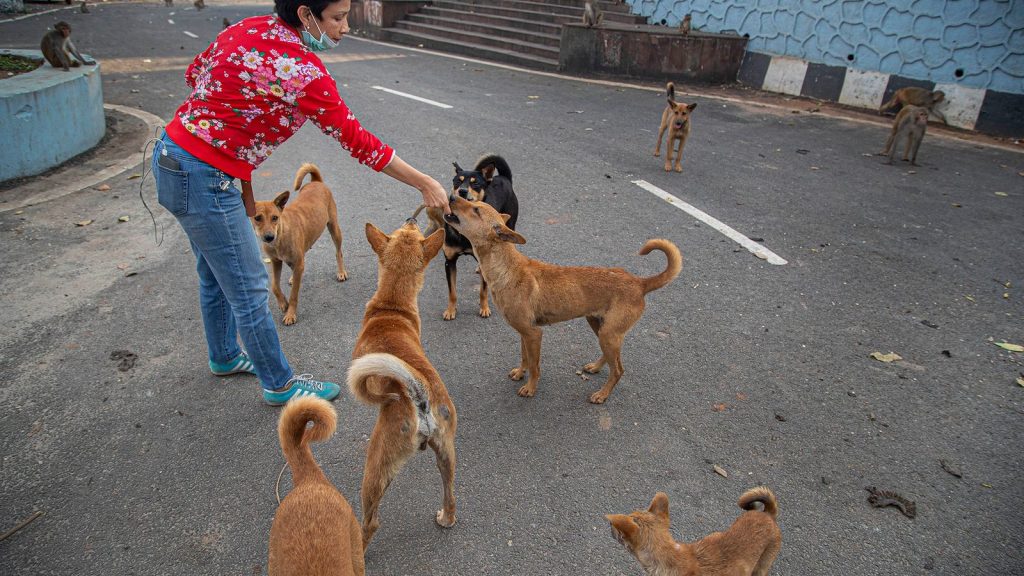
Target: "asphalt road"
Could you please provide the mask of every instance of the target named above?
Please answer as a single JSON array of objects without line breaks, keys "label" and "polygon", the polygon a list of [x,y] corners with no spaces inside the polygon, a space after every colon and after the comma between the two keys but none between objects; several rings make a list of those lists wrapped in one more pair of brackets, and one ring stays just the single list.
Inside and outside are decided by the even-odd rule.
[{"label": "asphalt road", "polygon": [[[499,316],[477,318],[473,259],[461,259],[459,317],[443,322],[446,293],[442,259],[431,264],[420,300],[424,347],[445,380],[458,410],[457,525],[444,531],[432,522],[442,492],[430,453],[412,459],[382,501],[382,525],[366,555],[370,574],[640,574],[640,567],[611,537],[603,514],[644,507],[657,490],[670,494],[674,534],[687,541],[727,527],[737,515],[736,499],[746,488],[765,483],[778,494],[783,545],[772,574],[1024,574],[1022,441],[1024,355],[1001,350],[994,342],[1024,343],[1024,155],[930,134],[921,148],[919,169],[881,164],[882,126],[699,97],[681,174],[665,173],[651,153],[664,100],[658,92],[557,79],[347,38],[331,55],[330,68],[357,117],[408,161],[447,184],[453,160],[467,166],[486,151],[504,155],[513,169],[526,255],[555,263],[618,266],[646,276],[664,268],[661,255],[636,255],[646,238],[667,237],[682,249],[685,265],[677,281],[647,297],[647,310],[624,345],[625,375],[605,406],[586,402],[606,374],[585,381],[575,372],[599,353],[595,339],[582,319],[546,328],[538,396],[523,400],[505,375],[518,361],[518,336]],[[263,574],[281,459],[275,431],[278,410],[261,404],[255,377],[214,378],[207,370],[193,261],[183,234],[168,213],[156,210],[164,238],[158,246],[131,171],[109,180],[110,190],[89,189],[19,211],[2,209],[18,189],[0,191],[0,416],[0,531],[39,510],[44,515],[0,544],[1,574]],[[339,204],[349,281],[334,282],[330,241],[321,239],[308,260],[297,325],[278,329],[294,368],[342,380],[366,301],[376,288],[376,260],[362,233],[365,221],[392,231],[418,206],[415,192],[360,165],[309,125],[256,171],[259,199],[286,189],[302,161],[318,163]],[[105,100],[169,117],[185,95],[184,65],[216,35],[222,19],[264,13],[267,7],[213,3],[203,12],[157,4],[104,5],[0,24],[0,47],[34,47],[44,27],[61,18],[71,21],[79,48],[102,61]],[[357,511],[365,443],[376,413],[345,394],[338,401],[339,433],[314,451],[328,475]],[[759,259],[719,232],[632,183],[642,178],[760,242],[788,262],[780,267]],[[917,504],[917,518],[867,505],[866,485],[897,491]],[[445,109],[380,91],[378,85],[451,105]],[[110,355],[122,349],[138,356],[124,372]],[[897,352],[904,360],[886,364],[868,357],[873,352]],[[155,206],[152,182],[146,182],[145,197]]]}]

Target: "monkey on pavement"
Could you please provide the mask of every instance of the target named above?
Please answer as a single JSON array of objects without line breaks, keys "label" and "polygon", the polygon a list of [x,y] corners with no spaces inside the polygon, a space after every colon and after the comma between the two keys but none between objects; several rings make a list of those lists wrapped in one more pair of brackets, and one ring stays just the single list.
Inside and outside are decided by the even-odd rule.
[{"label": "monkey on pavement", "polygon": [[45,58],[52,66],[62,68],[67,72],[71,66],[76,67],[82,64],[92,65],[96,62],[86,59],[78,52],[70,38],[71,28],[68,23],[61,21],[54,24],[54,29],[46,32],[43,37],[41,44],[41,50]]},{"label": "monkey on pavement", "polygon": [[942,113],[934,108],[945,99],[945,94],[941,91],[930,91],[926,89],[918,87],[906,87],[897,90],[890,99],[879,108],[879,114],[883,113],[899,105],[905,106],[910,105],[918,106],[926,108],[929,112],[934,114],[948,125],[946,118]]},{"label": "monkey on pavement", "polygon": [[905,137],[906,141],[904,149],[903,160],[909,160],[911,164],[916,166],[916,159],[918,150],[927,128],[928,120],[928,108],[912,105],[906,105],[896,116],[892,130],[881,155],[888,155],[887,164],[891,164],[898,145]]}]

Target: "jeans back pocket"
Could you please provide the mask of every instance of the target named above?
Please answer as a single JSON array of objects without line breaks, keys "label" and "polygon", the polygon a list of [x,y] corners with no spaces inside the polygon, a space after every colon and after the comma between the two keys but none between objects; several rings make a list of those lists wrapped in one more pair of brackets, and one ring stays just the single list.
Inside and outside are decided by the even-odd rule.
[{"label": "jeans back pocket", "polygon": [[154,170],[157,192],[158,203],[177,217],[187,214],[188,204],[188,172],[178,169],[173,169],[167,165],[172,163],[177,164],[177,160],[165,155],[160,152],[154,154]]}]

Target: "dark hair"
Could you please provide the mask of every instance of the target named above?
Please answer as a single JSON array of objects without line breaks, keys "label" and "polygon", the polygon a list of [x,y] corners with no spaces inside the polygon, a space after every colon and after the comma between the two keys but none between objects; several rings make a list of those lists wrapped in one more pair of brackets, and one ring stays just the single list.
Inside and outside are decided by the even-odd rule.
[{"label": "dark hair", "polygon": [[302,23],[297,14],[298,9],[302,6],[308,6],[317,19],[321,19],[323,11],[331,4],[340,0],[274,0],[275,11],[284,22],[294,27],[298,28],[302,28]]}]

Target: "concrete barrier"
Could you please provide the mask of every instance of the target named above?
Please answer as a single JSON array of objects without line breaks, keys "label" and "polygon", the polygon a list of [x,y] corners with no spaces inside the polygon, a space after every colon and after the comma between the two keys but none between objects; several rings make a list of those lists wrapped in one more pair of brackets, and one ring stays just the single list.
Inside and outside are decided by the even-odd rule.
[{"label": "concrete barrier", "polygon": [[[99,63],[92,65],[73,68],[67,72],[46,64],[31,72],[0,80],[0,141],[5,144],[0,156],[0,182],[41,173],[95,146],[105,135],[105,121]],[[10,54],[36,59],[43,59],[40,51],[0,49],[0,54]]]}]

